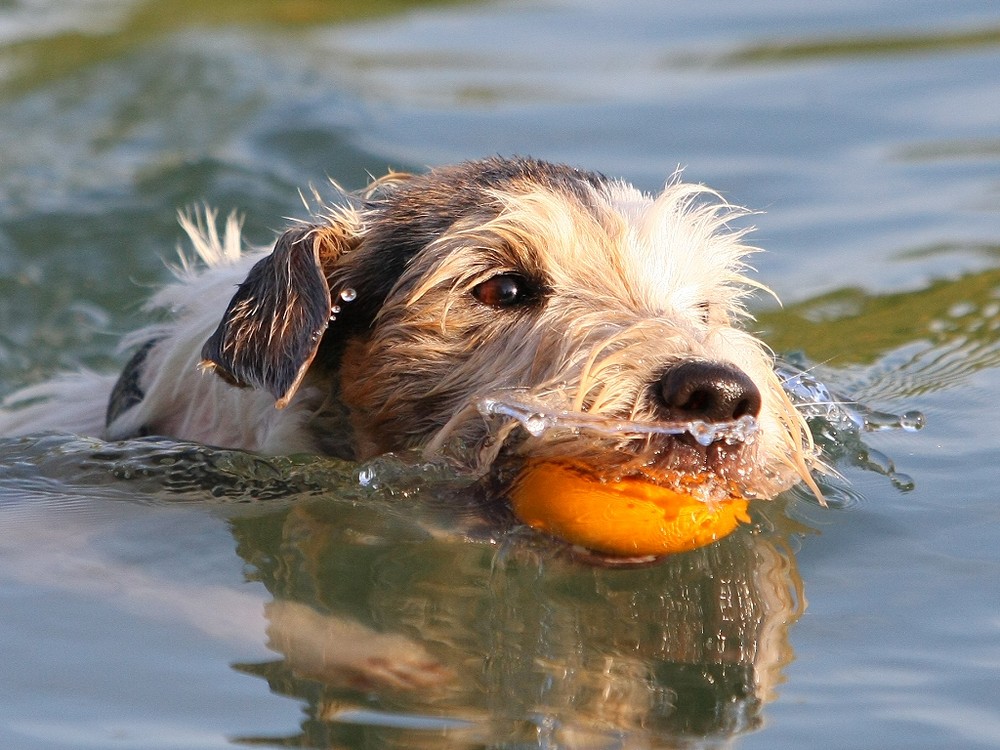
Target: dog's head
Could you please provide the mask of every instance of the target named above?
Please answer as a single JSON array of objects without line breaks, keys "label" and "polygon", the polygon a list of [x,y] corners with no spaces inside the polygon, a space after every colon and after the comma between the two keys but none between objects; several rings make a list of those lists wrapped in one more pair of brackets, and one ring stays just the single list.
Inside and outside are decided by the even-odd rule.
[{"label": "dog's head", "polygon": [[[482,455],[572,456],[605,465],[657,464],[677,472],[713,474],[754,494],[769,495],[808,474],[808,433],[773,372],[771,356],[759,341],[740,327],[747,318],[742,301],[755,285],[745,278],[743,231],[730,229],[727,222],[742,214],[702,187],[672,181],[659,196],[646,196],[624,182],[540,161],[497,158],[434,170],[421,176],[389,175],[345,207],[331,211],[315,223],[290,229],[244,281],[203,352],[206,365],[234,384],[269,390],[280,408],[291,400],[305,377],[323,381],[350,418],[357,459],[407,447],[438,447],[451,440],[490,446]],[[513,399],[518,407],[563,417],[570,427],[533,435],[513,419],[498,427],[481,406]],[[751,439],[700,439],[692,430],[744,423],[756,428]],[[650,431],[628,427],[665,424],[682,428]],[[594,420],[606,420],[604,429],[587,430]]]}]

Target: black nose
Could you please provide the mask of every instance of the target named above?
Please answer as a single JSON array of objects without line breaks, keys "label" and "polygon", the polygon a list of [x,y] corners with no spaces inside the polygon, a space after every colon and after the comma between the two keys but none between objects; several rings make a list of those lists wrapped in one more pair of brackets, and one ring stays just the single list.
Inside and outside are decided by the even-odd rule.
[{"label": "black nose", "polygon": [[746,415],[758,416],[761,406],[761,396],[759,390],[745,373],[733,366],[724,363],[703,361],[687,361],[672,367],[661,376],[658,386],[658,393],[667,420],[701,420],[709,423],[734,420]]}]

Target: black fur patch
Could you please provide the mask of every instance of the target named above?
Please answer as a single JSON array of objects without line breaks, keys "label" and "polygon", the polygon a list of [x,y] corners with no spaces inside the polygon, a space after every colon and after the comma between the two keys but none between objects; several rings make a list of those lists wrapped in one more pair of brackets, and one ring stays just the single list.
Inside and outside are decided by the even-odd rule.
[{"label": "black fur patch", "polygon": [[314,356],[332,315],[330,293],[311,233],[311,227],[288,230],[279,238],[272,253],[254,265],[232,299],[218,327],[202,348],[203,363],[233,385],[263,389],[273,394],[279,407],[284,406],[297,387]]},{"label": "black fur patch", "polygon": [[111,393],[106,413],[106,427],[116,419],[134,406],[142,401],[145,396],[140,384],[144,363],[151,349],[161,339],[151,339],[143,344],[132,356],[125,365]]}]

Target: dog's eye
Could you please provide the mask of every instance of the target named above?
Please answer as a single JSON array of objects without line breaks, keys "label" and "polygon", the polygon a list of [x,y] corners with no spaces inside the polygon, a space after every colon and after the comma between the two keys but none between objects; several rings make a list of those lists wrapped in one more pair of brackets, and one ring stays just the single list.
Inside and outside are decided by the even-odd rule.
[{"label": "dog's eye", "polygon": [[521,275],[513,273],[500,273],[475,286],[472,290],[473,296],[484,305],[495,308],[505,308],[524,304],[533,300],[536,296],[535,291],[531,283]]}]

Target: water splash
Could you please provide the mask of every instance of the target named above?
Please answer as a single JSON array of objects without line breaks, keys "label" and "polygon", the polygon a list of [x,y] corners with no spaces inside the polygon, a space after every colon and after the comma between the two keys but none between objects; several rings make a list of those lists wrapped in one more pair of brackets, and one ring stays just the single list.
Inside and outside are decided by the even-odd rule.
[{"label": "water splash", "polygon": [[[899,415],[873,409],[855,400],[842,398],[815,375],[804,362],[785,360],[777,363],[776,371],[788,396],[809,424],[815,440],[822,450],[827,464],[844,463],[886,476],[897,489],[905,492],[915,488],[915,482],[910,476],[899,471],[890,457],[865,443],[862,436],[868,433],[896,430],[914,432],[923,428],[927,420],[920,411],[906,411]],[[853,504],[857,501],[856,493],[828,478],[821,478],[826,499],[834,504],[844,506]]]},{"label": "water splash", "polygon": [[483,416],[500,416],[515,419],[531,436],[540,437],[550,430],[559,429],[577,434],[582,433],[621,438],[689,434],[704,447],[719,441],[750,443],[758,430],[757,420],[752,415],[746,415],[736,420],[716,423],[710,423],[699,420],[686,421],[639,422],[611,418],[601,415],[544,407],[526,398],[526,391],[513,390],[479,399],[475,405]]},{"label": "water splash", "polygon": [[872,409],[857,401],[840,397],[803,365],[789,361],[778,361],[775,370],[786,392],[795,406],[807,420],[820,420],[836,431],[856,432],[872,432],[899,429],[912,432],[922,429],[926,420],[920,411],[908,411],[898,415]]},{"label": "water splash", "polygon": [[[914,479],[898,470],[891,458],[865,442],[863,436],[869,433],[897,430],[912,432],[922,429],[926,420],[920,411],[908,411],[898,414],[877,410],[855,400],[844,398],[816,376],[806,364],[790,360],[777,362],[775,370],[794,406],[805,417],[825,463],[829,465],[850,465],[886,476],[898,490],[907,491],[915,487]],[[751,443],[759,429],[757,420],[748,415],[734,421],[719,423],[708,423],[699,420],[643,423],[546,406],[524,389],[512,389],[477,400],[476,407],[483,416],[513,418],[530,436],[541,437],[553,431],[572,434],[625,439],[661,435],[689,434],[703,447],[723,440],[726,444]],[[835,478],[819,477],[827,499],[838,505],[851,505],[856,498],[846,485],[841,486]]]}]

